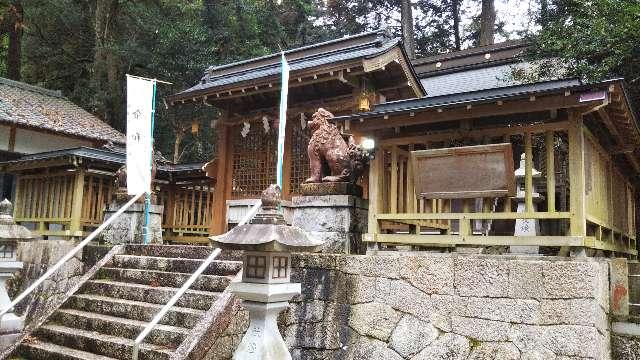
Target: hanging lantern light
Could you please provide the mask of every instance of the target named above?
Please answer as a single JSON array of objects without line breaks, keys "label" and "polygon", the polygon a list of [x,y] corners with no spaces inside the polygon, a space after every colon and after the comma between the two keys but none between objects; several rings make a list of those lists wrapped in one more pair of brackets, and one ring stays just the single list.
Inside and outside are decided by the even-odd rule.
[{"label": "hanging lantern light", "polygon": [[195,119],[191,124],[191,133],[195,135],[196,134],[199,132],[199,124]]}]

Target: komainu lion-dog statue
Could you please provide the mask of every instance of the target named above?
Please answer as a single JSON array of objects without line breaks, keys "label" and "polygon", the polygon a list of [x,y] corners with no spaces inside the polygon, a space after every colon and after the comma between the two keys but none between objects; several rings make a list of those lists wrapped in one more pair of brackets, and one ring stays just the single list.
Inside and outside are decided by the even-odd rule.
[{"label": "komainu lion-dog statue", "polygon": [[307,123],[312,134],[308,148],[308,154],[310,162],[310,168],[311,176],[304,183],[341,182],[355,183],[364,171],[368,162],[368,156],[364,150],[354,142],[353,137],[349,137],[349,142],[345,141],[335,124],[328,122],[334,117],[332,113],[320,107],[312,116],[312,120]]}]

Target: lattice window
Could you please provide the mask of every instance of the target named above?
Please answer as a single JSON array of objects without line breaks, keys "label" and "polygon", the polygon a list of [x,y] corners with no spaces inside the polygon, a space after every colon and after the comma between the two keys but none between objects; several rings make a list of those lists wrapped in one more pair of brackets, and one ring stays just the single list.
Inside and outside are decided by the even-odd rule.
[{"label": "lattice window", "polygon": [[291,174],[291,190],[292,194],[301,194],[300,185],[310,176],[309,161],[307,151],[310,138],[310,132],[308,128],[302,129],[299,119],[298,121],[293,120],[294,126],[292,126],[292,155],[291,167],[292,165]]},{"label": "lattice window", "polygon": [[274,256],[272,259],[273,267],[273,271],[272,278],[275,279],[279,279],[286,278],[287,276],[288,262],[288,258],[287,257],[279,256]]},{"label": "lattice window", "polygon": [[277,131],[272,128],[266,134],[261,123],[252,123],[251,128],[246,137],[242,137],[241,133],[243,126],[239,125],[232,127],[230,136],[232,140],[233,162],[232,166],[233,170],[232,199],[252,198],[259,197],[264,189],[276,182],[277,142]]},{"label": "lattice window", "polygon": [[246,259],[247,262],[246,267],[246,277],[256,279],[264,279],[267,271],[266,256],[262,256],[248,255]]}]

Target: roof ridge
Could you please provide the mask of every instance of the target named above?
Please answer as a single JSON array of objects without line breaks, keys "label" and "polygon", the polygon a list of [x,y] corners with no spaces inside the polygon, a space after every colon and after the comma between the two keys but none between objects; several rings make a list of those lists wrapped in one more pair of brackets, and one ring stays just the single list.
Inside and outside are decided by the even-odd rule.
[{"label": "roof ridge", "polygon": [[[384,36],[388,35],[388,31],[384,28],[378,29],[353,35],[344,36],[337,39],[333,39],[303,46],[283,51],[285,55],[315,47],[338,43],[344,41],[351,40],[359,37],[363,37],[378,34]],[[224,69],[239,65],[246,64],[279,56],[282,52],[275,52],[273,53],[238,61],[226,64],[215,66],[210,66],[204,71],[207,73]]]},{"label": "roof ridge", "polygon": [[39,86],[33,85],[27,83],[6,78],[0,77],[0,84],[16,87],[29,91],[36,92],[45,95],[59,98],[66,99],[62,94],[61,90],[52,90],[44,88]]},{"label": "roof ridge", "polygon": [[[361,43],[363,44],[358,44],[342,49],[337,49],[320,54],[314,54],[301,58],[286,60],[291,65],[302,62],[307,61],[311,59],[316,59],[325,57],[329,54],[333,54],[338,53],[345,50],[365,49],[370,48],[372,43]],[[224,74],[206,74],[205,77],[209,80],[232,75],[236,75],[254,71],[264,69],[275,67],[279,67],[281,65],[278,63],[271,64],[267,64],[257,67],[235,71]],[[397,44],[398,38],[392,38],[382,45],[380,48],[384,48],[389,45],[389,43],[396,41],[393,45]]]},{"label": "roof ridge", "polygon": [[445,61],[463,57],[467,57],[481,54],[487,51],[501,51],[521,47],[526,47],[528,44],[525,39],[513,39],[498,43],[479,46],[437,54],[425,56],[426,57],[417,58],[411,62],[415,65],[420,65],[436,61]]}]

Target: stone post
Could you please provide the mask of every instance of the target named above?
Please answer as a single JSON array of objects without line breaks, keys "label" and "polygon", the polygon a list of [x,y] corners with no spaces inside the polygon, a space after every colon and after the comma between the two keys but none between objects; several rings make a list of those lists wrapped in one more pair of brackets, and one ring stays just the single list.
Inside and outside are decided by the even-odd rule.
[{"label": "stone post", "polygon": [[291,217],[291,224],[305,230],[314,238],[323,242],[322,252],[331,253],[356,254],[365,254],[366,248],[362,242],[362,235],[367,232],[368,216],[368,204],[362,197],[362,189],[353,184],[341,183],[320,183],[318,184],[302,184],[302,190],[305,195],[293,197],[290,205]]},{"label": "stone post", "polygon": [[[139,244],[143,243],[144,212],[144,203],[140,202],[136,202],[108,227],[102,232],[101,237],[103,243],[112,245],[133,243],[134,244]],[[152,198],[152,205],[150,205],[149,242],[153,244],[162,244],[162,227],[163,205],[153,205],[154,202]],[[121,200],[121,196],[117,196],[115,201],[108,204],[104,212],[104,222],[115,213],[128,201],[128,196]]]}]

